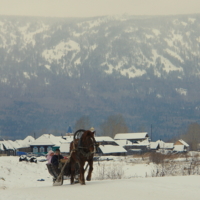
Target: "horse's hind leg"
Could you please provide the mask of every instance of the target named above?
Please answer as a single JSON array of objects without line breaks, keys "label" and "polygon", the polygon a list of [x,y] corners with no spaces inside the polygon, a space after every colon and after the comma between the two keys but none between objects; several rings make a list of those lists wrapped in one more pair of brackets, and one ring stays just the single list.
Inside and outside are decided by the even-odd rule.
[{"label": "horse's hind leg", "polygon": [[86,179],[87,181],[91,181],[92,172],[93,170],[93,160],[89,160],[91,161],[88,161],[89,167],[89,171]]},{"label": "horse's hind leg", "polygon": [[75,162],[73,163],[71,163],[71,174],[70,183],[73,184],[74,184],[75,170]]}]

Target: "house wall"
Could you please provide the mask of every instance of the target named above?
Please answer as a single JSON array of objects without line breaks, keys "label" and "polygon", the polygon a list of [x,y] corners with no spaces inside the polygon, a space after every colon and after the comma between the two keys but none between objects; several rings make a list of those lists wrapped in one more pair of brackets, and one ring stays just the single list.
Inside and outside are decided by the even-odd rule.
[{"label": "house wall", "polygon": [[32,152],[31,149],[31,147],[25,147],[23,148],[19,148],[18,151],[29,153]]},{"label": "house wall", "polygon": [[131,149],[141,149],[143,151],[148,151],[148,150],[147,146],[140,146],[131,145],[127,146],[123,146],[123,149],[124,147],[127,151]]},{"label": "house wall", "polygon": [[126,139],[129,141],[133,143],[137,143],[138,141],[141,142],[145,140],[146,140],[146,138],[144,139]]},{"label": "house wall", "polygon": [[16,154],[16,150],[5,150],[3,154],[6,154],[8,156],[15,156]]},{"label": "house wall", "polygon": [[[41,146],[31,146],[30,149],[31,147],[31,152],[34,152],[34,147],[38,148],[37,149],[37,153],[47,153],[48,152],[48,148],[51,147],[51,150],[53,146],[47,145],[48,146],[44,145],[39,145]],[[44,148],[44,152],[41,151],[42,146]]]}]

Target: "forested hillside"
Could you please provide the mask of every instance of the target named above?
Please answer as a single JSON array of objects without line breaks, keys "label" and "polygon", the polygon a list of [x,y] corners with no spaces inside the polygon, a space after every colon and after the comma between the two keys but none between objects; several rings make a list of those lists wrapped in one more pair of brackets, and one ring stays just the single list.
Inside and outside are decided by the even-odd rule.
[{"label": "forested hillside", "polygon": [[89,116],[92,126],[98,129],[107,117],[117,113],[123,116],[131,132],[144,131],[151,132],[152,124],[153,139],[169,139],[178,134],[182,133],[191,122],[200,122],[200,93],[199,89],[200,81],[200,15],[183,15],[181,16],[171,16],[145,17],[129,16],[85,18],[50,18],[28,17],[16,17],[0,16],[0,91],[1,95],[0,106],[0,133],[2,137],[20,138],[33,133],[41,134],[53,131],[58,134],[66,132],[69,125],[73,127],[76,121],[82,116]]}]

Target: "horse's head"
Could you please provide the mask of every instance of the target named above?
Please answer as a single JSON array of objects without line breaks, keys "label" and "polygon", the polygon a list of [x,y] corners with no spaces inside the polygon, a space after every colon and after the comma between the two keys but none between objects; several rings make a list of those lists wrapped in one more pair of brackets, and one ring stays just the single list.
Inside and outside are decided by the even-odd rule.
[{"label": "horse's head", "polygon": [[97,143],[94,137],[95,131],[91,132],[93,131],[88,130],[84,132],[81,138],[82,145],[89,151],[92,152],[94,152],[95,148],[97,145]]}]

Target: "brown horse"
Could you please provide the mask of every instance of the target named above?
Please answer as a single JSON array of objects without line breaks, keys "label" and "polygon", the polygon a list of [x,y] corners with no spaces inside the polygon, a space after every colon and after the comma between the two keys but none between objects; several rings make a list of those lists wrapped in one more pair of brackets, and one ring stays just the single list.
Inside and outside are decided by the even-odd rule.
[{"label": "brown horse", "polygon": [[86,180],[88,181],[92,180],[91,179],[93,168],[93,159],[95,151],[98,145],[94,137],[94,133],[96,132],[92,132],[89,130],[85,130],[81,129],[77,131],[76,131],[74,135],[74,140],[71,142],[70,147],[71,156],[70,160],[71,168],[71,184],[74,184],[75,168],[75,164],[78,163],[80,168],[80,175],[79,180],[80,184],[85,185],[85,179],[84,175],[85,171],[84,168],[85,162],[88,162],[89,167],[89,171]]}]

